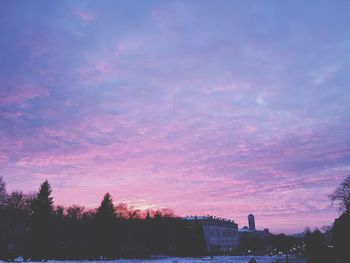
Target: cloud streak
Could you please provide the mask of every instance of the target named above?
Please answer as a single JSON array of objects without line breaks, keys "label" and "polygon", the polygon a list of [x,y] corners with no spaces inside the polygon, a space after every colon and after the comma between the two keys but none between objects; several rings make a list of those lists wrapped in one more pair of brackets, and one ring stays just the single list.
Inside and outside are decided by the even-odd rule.
[{"label": "cloud streak", "polygon": [[[66,1],[60,7],[40,6],[46,15],[40,18],[33,8],[26,12],[14,4],[2,4],[7,11],[0,26],[15,29],[17,42],[10,34],[2,36],[1,51],[4,58],[0,63],[0,173],[7,179],[9,189],[36,190],[40,182],[47,178],[53,185],[56,204],[80,204],[90,207],[96,206],[105,192],[111,192],[115,200],[141,207],[170,207],[179,215],[196,214],[210,214],[235,219],[241,226],[245,225],[247,213],[255,213],[259,227],[268,227],[274,231],[302,231],[305,226],[320,226],[331,223],[337,212],[330,207],[328,195],[350,171],[349,106],[349,39],[346,26],[348,22],[346,8],[323,2],[315,7],[308,4],[292,3],[287,4],[251,2],[242,5],[231,1],[222,1],[217,6],[204,0],[200,5],[189,1],[140,3],[137,7],[127,3],[74,3]],[[22,20],[17,19],[19,13],[26,13]],[[323,19],[326,11],[328,19]]]}]

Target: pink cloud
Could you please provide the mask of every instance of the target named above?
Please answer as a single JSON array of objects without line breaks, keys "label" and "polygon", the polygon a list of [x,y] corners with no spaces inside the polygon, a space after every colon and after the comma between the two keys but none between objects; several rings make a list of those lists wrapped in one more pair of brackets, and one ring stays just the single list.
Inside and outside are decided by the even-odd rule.
[{"label": "pink cloud", "polygon": [[[169,207],[179,214],[212,214],[237,220],[241,226],[246,224],[246,214],[255,213],[259,224],[275,230],[303,230],[304,225],[317,226],[331,221],[335,213],[329,206],[328,195],[349,171],[348,100],[344,49],[338,45],[345,39],[321,41],[319,49],[313,43],[301,16],[297,22],[303,31],[293,36],[288,30],[281,35],[280,28],[268,19],[258,20],[245,19],[246,7],[233,16],[230,8],[173,2],[142,6],[136,10],[134,6],[120,5],[117,1],[108,5],[73,4],[66,7],[69,13],[50,8],[44,18],[26,12],[26,19],[15,20],[6,18],[3,22],[16,33],[4,36],[3,79],[21,76],[12,80],[0,82],[1,127],[0,132],[0,173],[5,176],[10,189],[34,191],[46,177],[53,184],[55,203],[69,205],[73,202],[90,207],[97,206],[106,190],[111,192],[117,202],[125,202],[137,207]],[[116,11],[133,10],[126,15],[116,15]],[[103,12],[103,19],[97,20]],[[9,13],[7,17],[18,15]]]},{"label": "pink cloud", "polygon": [[17,119],[24,115],[22,112],[1,112],[0,115],[1,116],[6,119]]},{"label": "pink cloud", "polygon": [[37,97],[48,96],[49,94],[48,89],[45,87],[40,85],[25,81],[19,80],[20,81],[6,82],[0,82],[0,105],[19,104],[25,102],[29,100]]},{"label": "pink cloud", "polygon": [[75,15],[79,17],[82,21],[86,22],[90,22],[94,21],[97,17],[95,12],[88,10],[79,10],[75,12]]}]

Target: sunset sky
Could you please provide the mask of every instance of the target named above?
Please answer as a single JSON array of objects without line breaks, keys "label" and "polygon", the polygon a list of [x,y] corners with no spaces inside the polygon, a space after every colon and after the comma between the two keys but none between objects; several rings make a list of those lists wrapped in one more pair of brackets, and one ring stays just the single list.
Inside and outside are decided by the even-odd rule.
[{"label": "sunset sky", "polygon": [[350,171],[350,1],[271,1],[186,1],[25,1],[5,0],[0,2],[0,174],[7,183],[8,190],[36,191],[43,180],[48,179],[52,185],[55,204],[69,205],[80,204],[90,208],[97,206],[106,192],[110,192],[116,203],[123,202],[140,209],[169,207],[178,215],[214,215],[236,220],[240,227],[247,225],[247,215],[252,212],[256,217],[257,228],[269,227],[272,232],[302,232],[306,226],[315,227],[331,224],[338,213],[331,205],[328,196]]}]

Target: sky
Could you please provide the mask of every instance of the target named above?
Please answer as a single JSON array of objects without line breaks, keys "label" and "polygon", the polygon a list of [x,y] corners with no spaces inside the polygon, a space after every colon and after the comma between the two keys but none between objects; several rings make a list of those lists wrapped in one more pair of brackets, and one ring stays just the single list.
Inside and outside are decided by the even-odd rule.
[{"label": "sky", "polygon": [[0,173],[7,183],[8,191],[35,192],[46,178],[52,184],[55,205],[81,204],[88,208],[97,207],[106,192],[110,192],[116,204],[122,202],[139,209],[171,208],[177,215],[211,215],[233,219],[242,227],[247,224],[247,214],[254,213],[258,229],[267,227],[273,232],[300,233],[306,226],[317,227],[331,224],[339,213],[332,207],[328,196],[350,172],[350,2],[338,0],[282,1],[224,1],[175,1],[28,1],[6,0],[0,2]]}]

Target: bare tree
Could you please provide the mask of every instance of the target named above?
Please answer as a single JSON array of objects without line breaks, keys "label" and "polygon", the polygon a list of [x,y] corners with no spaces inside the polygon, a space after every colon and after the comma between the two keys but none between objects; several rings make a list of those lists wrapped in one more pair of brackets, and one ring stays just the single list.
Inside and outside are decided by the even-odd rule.
[{"label": "bare tree", "polygon": [[6,199],[7,195],[6,188],[6,183],[4,181],[2,176],[0,176],[0,206],[5,204]]},{"label": "bare tree", "polygon": [[333,193],[329,196],[333,203],[339,210],[341,212],[350,212],[350,174],[337,188]]}]

